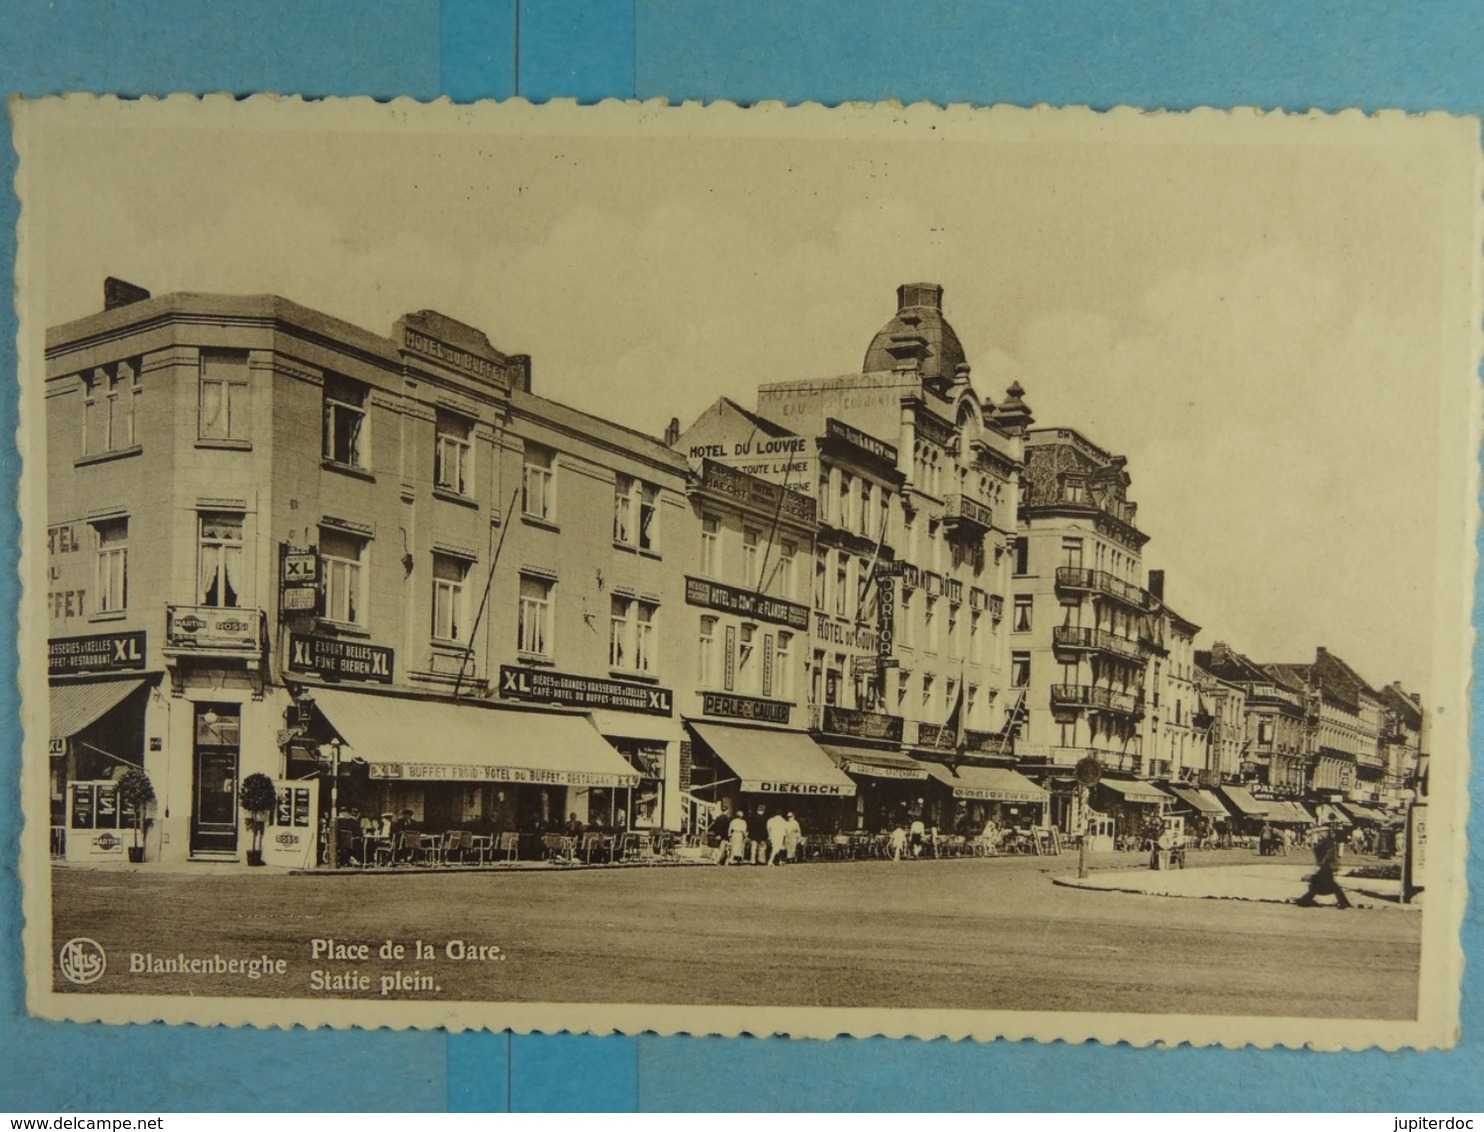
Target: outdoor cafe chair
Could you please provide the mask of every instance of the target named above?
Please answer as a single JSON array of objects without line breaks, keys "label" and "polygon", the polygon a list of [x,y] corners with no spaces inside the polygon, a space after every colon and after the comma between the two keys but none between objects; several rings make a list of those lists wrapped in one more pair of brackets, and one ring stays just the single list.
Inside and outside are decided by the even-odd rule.
[{"label": "outdoor cafe chair", "polygon": [[487,862],[493,854],[494,848],[494,836],[487,834],[471,834],[469,836],[468,851],[476,855],[479,863],[483,864]]},{"label": "outdoor cafe chair", "polygon": [[602,832],[590,831],[582,834],[581,847],[581,854],[585,863],[591,864],[595,853],[605,853],[608,861],[612,861],[613,851],[613,837]]},{"label": "outdoor cafe chair", "polygon": [[547,834],[542,836],[546,856],[549,861],[566,864],[576,864],[576,839],[570,836],[555,834]]},{"label": "outdoor cafe chair", "polygon": [[492,851],[494,853],[504,854],[507,861],[514,861],[518,854],[520,833],[507,831],[499,834]]}]

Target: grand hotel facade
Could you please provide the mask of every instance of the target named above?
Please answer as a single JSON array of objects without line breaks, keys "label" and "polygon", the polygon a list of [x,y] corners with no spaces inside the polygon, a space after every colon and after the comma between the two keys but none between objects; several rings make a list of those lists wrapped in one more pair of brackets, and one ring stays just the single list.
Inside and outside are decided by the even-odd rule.
[{"label": "grand hotel facade", "polygon": [[121,771],[142,766],[158,792],[145,839],[146,860],[237,860],[248,842],[238,791],[248,774],[266,774],[279,796],[263,846],[274,864],[312,866],[332,784],[341,806],[373,817],[410,810],[423,828],[510,831],[529,838],[572,820],[608,829],[699,831],[719,809],[796,809],[811,833],[923,820],[950,829],[985,821],[1078,829],[1069,768],[1091,751],[1106,765],[1108,808],[1170,803],[1146,779],[1216,783],[1262,777],[1251,761],[1212,762],[1189,658],[1195,627],[1164,605],[1162,578],[1146,589],[1123,462],[1068,430],[1037,430],[1017,386],[997,405],[977,394],[936,285],[907,284],[856,374],[762,386],[751,408],[723,398],[688,427],[651,438],[538,395],[530,357],[499,351],[481,331],[429,310],[407,314],[383,337],[275,296],[164,295],[109,279],[102,312],[49,330],[46,347],[47,586],[50,770],[54,852],[82,860],[120,856],[132,824],[114,790]]}]

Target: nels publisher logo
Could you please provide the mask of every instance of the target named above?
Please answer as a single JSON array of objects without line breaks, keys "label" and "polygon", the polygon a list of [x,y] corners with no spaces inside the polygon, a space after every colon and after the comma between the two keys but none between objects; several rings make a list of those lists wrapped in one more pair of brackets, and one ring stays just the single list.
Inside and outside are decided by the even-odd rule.
[{"label": "nels publisher logo", "polygon": [[76,937],[66,942],[59,951],[58,966],[63,976],[74,984],[85,985],[95,982],[104,974],[107,964],[106,955],[102,947],[94,940],[84,937]]}]

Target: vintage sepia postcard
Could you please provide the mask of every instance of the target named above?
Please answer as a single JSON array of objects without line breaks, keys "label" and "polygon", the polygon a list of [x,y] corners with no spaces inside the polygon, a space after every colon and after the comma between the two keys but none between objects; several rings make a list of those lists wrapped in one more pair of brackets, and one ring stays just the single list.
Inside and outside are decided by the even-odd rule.
[{"label": "vintage sepia postcard", "polygon": [[876,106],[480,104],[73,96],[12,104],[19,165],[24,893],[29,1008],[40,1017],[87,1021],[1055,1039],[1341,1048],[1449,1046],[1456,1038],[1463,910],[1480,317],[1479,122],[1442,116]]}]

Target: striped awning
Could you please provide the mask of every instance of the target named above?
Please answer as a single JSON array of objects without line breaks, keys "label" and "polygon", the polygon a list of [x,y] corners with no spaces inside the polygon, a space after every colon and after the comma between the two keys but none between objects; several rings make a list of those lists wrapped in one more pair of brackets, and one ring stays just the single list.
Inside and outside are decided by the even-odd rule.
[{"label": "striped awning", "polygon": [[940,763],[925,764],[931,776],[951,788],[954,798],[1019,803],[1046,803],[1049,797],[1046,791],[1015,771],[1005,768],[962,765],[952,768]]},{"label": "striped awning", "polygon": [[54,741],[66,740],[100,719],[145,685],[145,679],[127,679],[51,686],[49,690],[49,738]]}]

